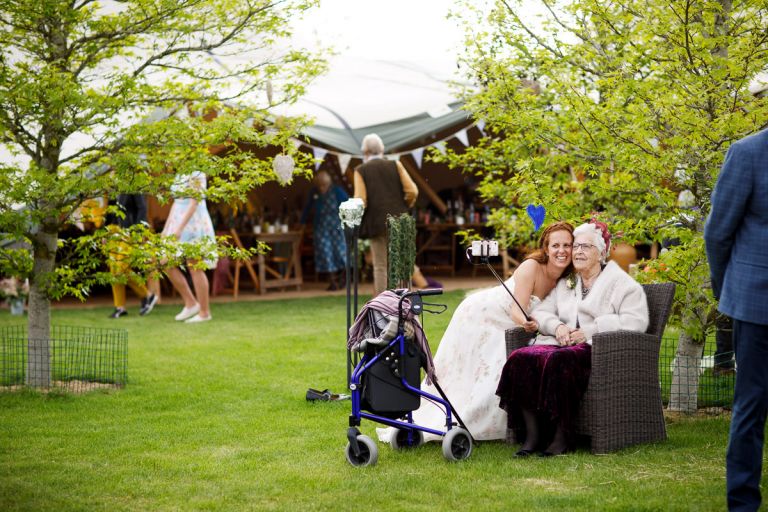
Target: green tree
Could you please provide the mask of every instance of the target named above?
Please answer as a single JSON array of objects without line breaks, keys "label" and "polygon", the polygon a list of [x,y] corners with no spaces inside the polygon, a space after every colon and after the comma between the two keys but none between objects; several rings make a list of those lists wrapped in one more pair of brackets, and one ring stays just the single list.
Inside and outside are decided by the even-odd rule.
[{"label": "green tree", "polygon": [[[479,88],[467,95],[467,105],[477,119],[485,120],[488,135],[478,146],[461,155],[448,155],[453,164],[464,166],[483,177],[481,193],[505,206],[494,211],[493,220],[512,242],[528,241],[532,230],[522,210],[528,204],[545,204],[549,219],[585,220],[596,210],[626,242],[674,240],[680,241],[652,263],[644,277],[677,282],[677,319],[681,325],[675,386],[696,388],[698,363],[707,331],[711,326],[714,308],[702,236],[712,190],[729,143],[761,128],[766,123],[767,105],[748,90],[749,84],[768,64],[768,4],[765,0],[637,1],[576,0],[569,2],[540,0],[540,17],[525,15],[520,2],[499,0],[490,13],[464,15],[470,30],[466,63]],[[695,390],[688,401],[684,390],[670,407],[689,411],[696,407]]]},{"label": "green tree", "polygon": [[[174,175],[200,170],[208,176],[207,197],[215,200],[244,199],[248,189],[275,177],[271,160],[261,160],[237,142],[247,142],[250,147],[280,147],[287,153],[296,152],[289,140],[303,121],[299,119],[272,119],[270,108],[297,100],[308,82],[326,67],[320,54],[289,47],[289,21],[317,3],[312,0],[131,0],[98,2],[91,0],[0,0],[0,46],[0,143],[11,156],[0,167],[0,229],[9,239],[26,241],[32,258],[24,258],[24,251],[0,251],[1,272],[31,276],[28,328],[30,355],[27,376],[29,385],[46,386],[50,379],[48,361],[51,299],[66,294],[84,297],[92,283],[109,278],[98,272],[101,241],[85,236],[63,251],[57,235],[83,201],[133,191],[168,198]],[[158,251],[174,255],[174,249],[145,230],[123,234],[139,243],[130,260],[146,269],[159,262]],[[57,252],[67,254],[57,265]]]}]

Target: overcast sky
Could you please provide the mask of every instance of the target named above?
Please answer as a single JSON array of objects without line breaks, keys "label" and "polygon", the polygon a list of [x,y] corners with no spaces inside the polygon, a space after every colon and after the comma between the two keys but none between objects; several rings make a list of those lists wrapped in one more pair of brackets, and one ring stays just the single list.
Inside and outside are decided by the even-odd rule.
[{"label": "overcast sky", "polygon": [[462,32],[456,25],[456,21],[445,19],[454,3],[450,0],[321,0],[321,5],[298,26],[300,31],[333,45],[345,56],[391,60],[433,58],[445,59],[454,58],[462,40]]},{"label": "overcast sky", "polygon": [[431,111],[445,111],[446,105],[455,101],[458,93],[447,82],[457,78],[457,59],[463,47],[463,31],[453,19],[446,18],[453,5],[452,0],[321,0],[321,5],[296,24],[296,40],[310,48],[315,40],[326,46],[333,46],[338,55],[332,58],[329,73],[310,86],[307,96],[288,112],[312,115],[318,124],[341,127],[339,117],[353,127],[369,126]]}]

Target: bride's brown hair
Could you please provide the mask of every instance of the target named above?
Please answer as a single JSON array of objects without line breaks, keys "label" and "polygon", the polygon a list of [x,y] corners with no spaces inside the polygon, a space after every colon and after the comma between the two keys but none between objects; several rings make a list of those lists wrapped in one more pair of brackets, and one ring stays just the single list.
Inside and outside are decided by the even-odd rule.
[{"label": "bride's brown hair", "polygon": [[531,254],[527,255],[525,259],[532,259],[541,264],[546,264],[549,258],[547,249],[550,240],[551,234],[557,231],[568,231],[573,241],[573,234],[574,228],[569,222],[559,221],[551,224],[543,230],[540,236],[538,246]]}]

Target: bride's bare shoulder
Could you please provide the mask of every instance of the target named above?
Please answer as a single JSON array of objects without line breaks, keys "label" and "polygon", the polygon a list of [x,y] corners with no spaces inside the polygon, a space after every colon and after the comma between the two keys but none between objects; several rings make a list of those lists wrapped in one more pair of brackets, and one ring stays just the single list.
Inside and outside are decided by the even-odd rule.
[{"label": "bride's bare shoulder", "polygon": [[535,260],[529,260],[524,261],[518,266],[513,275],[517,287],[518,286],[521,293],[526,294],[532,292],[540,274],[539,265]]},{"label": "bride's bare shoulder", "polygon": [[516,277],[528,277],[533,278],[540,270],[541,264],[532,259],[526,259],[516,268],[513,274]]}]

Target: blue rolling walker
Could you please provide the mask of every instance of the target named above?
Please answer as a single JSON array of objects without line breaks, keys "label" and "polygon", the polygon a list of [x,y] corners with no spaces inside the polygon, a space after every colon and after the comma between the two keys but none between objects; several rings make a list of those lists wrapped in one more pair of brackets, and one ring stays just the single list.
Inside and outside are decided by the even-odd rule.
[{"label": "blue rolling walker", "polygon": [[[351,465],[359,467],[376,465],[378,458],[378,449],[375,441],[358,430],[362,418],[396,428],[391,438],[392,449],[406,449],[418,446],[423,443],[423,432],[442,436],[442,453],[448,461],[460,461],[471,456],[474,439],[436,381],[434,385],[440,397],[420,390],[421,368],[426,369],[426,356],[413,339],[405,334],[405,317],[403,305],[407,300],[410,304],[410,311],[415,315],[421,315],[423,311],[439,314],[443,311],[425,310],[422,297],[443,294],[441,289],[416,291],[399,290],[397,329],[394,339],[380,344],[367,344],[360,360],[356,361],[352,370],[352,355],[348,350],[348,385],[351,392],[352,411],[349,417],[348,442],[345,451],[346,459]],[[422,397],[433,403],[445,412],[445,430],[437,430],[414,423],[412,412],[420,407]],[[375,337],[382,333],[376,319],[370,318],[369,325],[373,327]],[[413,322],[414,329],[421,329],[420,325]]]}]

